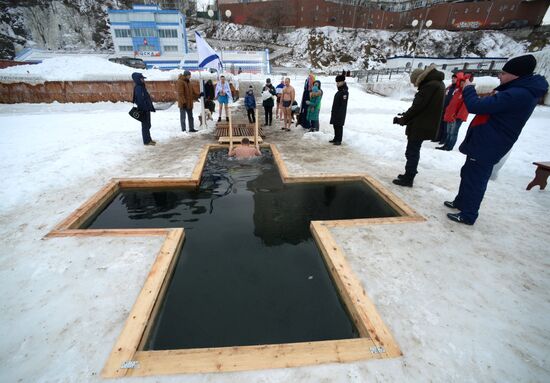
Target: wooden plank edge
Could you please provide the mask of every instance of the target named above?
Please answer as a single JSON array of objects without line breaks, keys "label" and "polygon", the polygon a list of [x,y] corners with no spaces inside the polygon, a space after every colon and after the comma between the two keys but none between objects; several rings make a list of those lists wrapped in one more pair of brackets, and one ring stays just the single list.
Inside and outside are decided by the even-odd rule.
[{"label": "wooden plank edge", "polygon": [[129,189],[141,188],[164,187],[196,187],[198,183],[197,181],[192,179],[178,178],[137,178],[133,179],[120,179],[119,184],[120,188]]},{"label": "wooden plank edge", "polygon": [[274,144],[270,144],[270,149],[272,153],[274,160],[279,171],[280,177],[284,184],[288,178],[288,171],[286,165],[282,159],[280,152]]},{"label": "wooden plank edge", "polygon": [[204,146],[199,155],[197,164],[194,169],[191,176],[191,179],[196,182],[197,186],[200,182],[201,176],[206,162],[208,153],[210,149],[215,147],[212,145],[208,145],[208,144]]},{"label": "wooden plank edge", "polygon": [[425,218],[418,216],[400,216],[396,217],[374,218],[351,219],[345,220],[317,221],[310,221],[313,222],[317,222],[324,225],[328,227],[343,227],[366,226],[372,225],[393,224],[400,224],[417,222],[421,222],[425,221]]},{"label": "wooden plank edge", "polygon": [[52,231],[58,231],[72,229],[76,222],[80,221],[84,217],[88,217],[94,214],[97,210],[99,206],[119,191],[118,181],[110,180],[106,185],[88,199],[80,206],[71,213],[57,225],[56,225]]},{"label": "wooden plank edge", "polygon": [[159,236],[166,235],[172,228],[155,228],[153,229],[72,229],[53,231],[47,234],[44,238],[67,237],[71,237],[112,236]]},{"label": "wooden plank edge", "polygon": [[365,182],[375,190],[376,190],[379,195],[395,209],[402,215],[407,216],[413,216],[421,218],[424,220],[426,219],[419,214],[401,199],[375,179],[371,176],[365,175],[363,178],[364,182]]},{"label": "wooden plank edge", "polygon": [[370,299],[349,265],[345,257],[345,253],[340,249],[329,230],[326,226],[318,222],[312,222],[310,226],[313,235],[323,255],[341,296],[347,307],[362,336],[369,336],[380,349],[385,357],[394,357],[402,355],[401,350]]},{"label": "wooden plank edge", "polygon": [[161,287],[167,274],[166,273],[173,258],[182,245],[184,237],[184,230],[180,228],[169,231],[152,267],[125,323],[123,329],[114,345],[106,363],[101,373],[101,377],[121,377],[127,374],[127,369],[122,368],[123,363],[132,360],[139,346],[144,331],[149,319]]},{"label": "wooden plank edge", "polygon": [[344,363],[369,359],[380,359],[380,354],[372,351],[377,349],[371,339],[361,338],[339,340],[269,345],[229,347],[182,350],[150,351],[140,351],[135,354],[136,368],[129,370],[126,376],[143,376],[190,373],[225,372],[263,369],[284,368],[331,363]]}]

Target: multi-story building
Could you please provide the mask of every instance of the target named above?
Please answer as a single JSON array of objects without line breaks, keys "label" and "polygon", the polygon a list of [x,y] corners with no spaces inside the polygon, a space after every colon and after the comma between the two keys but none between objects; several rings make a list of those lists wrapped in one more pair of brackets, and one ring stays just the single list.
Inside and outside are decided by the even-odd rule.
[{"label": "multi-story building", "polygon": [[247,0],[216,0],[223,15],[228,8],[231,12],[231,21],[241,24],[248,24],[264,28],[287,27],[312,27],[331,26],[353,28],[389,29],[397,30],[409,27],[414,19],[432,19],[432,28],[453,30],[498,29],[540,25],[550,4],[550,0],[472,0],[466,1],[446,0]]},{"label": "multi-story building", "polygon": [[134,5],[132,10],[108,10],[111,33],[116,54],[146,58],[150,57],[181,56],[188,52],[188,47],[186,29],[186,18],[179,10],[163,10],[157,5]]}]

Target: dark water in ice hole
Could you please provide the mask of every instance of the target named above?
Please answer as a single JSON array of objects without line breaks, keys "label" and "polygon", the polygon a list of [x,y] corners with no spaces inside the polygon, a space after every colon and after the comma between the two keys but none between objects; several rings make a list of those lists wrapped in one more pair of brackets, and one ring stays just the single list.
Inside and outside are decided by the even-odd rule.
[{"label": "dark water in ice hole", "polygon": [[309,229],[309,221],[397,216],[396,212],[372,190],[360,182],[345,182],[283,185],[270,151],[263,150],[263,157],[249,160],[228,159],[224,150],[209,152],[200,186],[196,189],[164,189],[123,190],[87,228],[139,228],[184,227],[186,232],[185,241],[172,278],[145,348],[149,350],[177,349],[284,343],[352,338],[359,336],[338,296]]}]

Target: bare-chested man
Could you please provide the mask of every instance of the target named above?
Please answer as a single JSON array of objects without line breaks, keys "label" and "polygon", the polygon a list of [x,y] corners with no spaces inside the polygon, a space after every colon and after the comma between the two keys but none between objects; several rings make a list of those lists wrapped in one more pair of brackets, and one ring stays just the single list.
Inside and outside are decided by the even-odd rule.
[{"label": "bare-chested man", "polygon": [[291,106],[295,98],[295,90],[290,84],[290,78],[286,77],[285,80],[285,86],[283,89],[281,100],[284,113],[284,126],[282,129],[286,131],[290,131],[291,122],[292,122]]},{"label": "bare-chested man", "polygon": [[237,158],[248,158],[256,156],[261,156],[261,153],[258,148],[258,144],[256,147],[251,147],[249,139],[245,137],[241,142],[242,145],[230,150],[229,155],[230,157],[234,156]]}]

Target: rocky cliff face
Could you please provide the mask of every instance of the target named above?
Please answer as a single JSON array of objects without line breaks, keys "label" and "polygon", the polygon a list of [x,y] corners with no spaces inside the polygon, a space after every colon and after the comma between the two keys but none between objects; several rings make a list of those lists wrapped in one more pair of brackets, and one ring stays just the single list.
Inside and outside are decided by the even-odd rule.
[{"label": "rocky cliff face", "polygon": [[14,58],[15,51],[27,46],[34,46],[47,49],[87,49],[98,50],[112,48],[112,41],[107,22],[107,9],[126,9],[131,6],[132,0],[27,0],[20,1],[7,0],[0,0],[0,58]]}]

